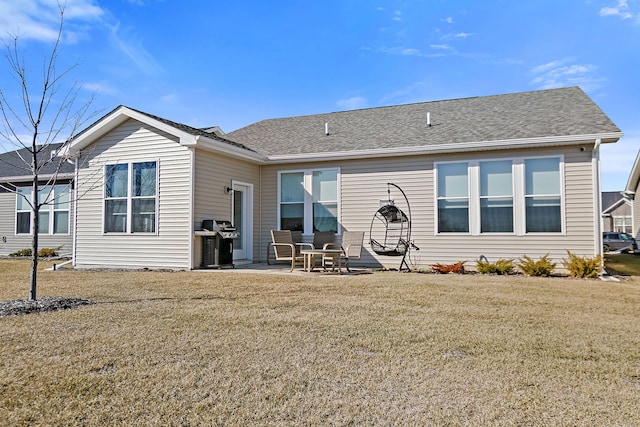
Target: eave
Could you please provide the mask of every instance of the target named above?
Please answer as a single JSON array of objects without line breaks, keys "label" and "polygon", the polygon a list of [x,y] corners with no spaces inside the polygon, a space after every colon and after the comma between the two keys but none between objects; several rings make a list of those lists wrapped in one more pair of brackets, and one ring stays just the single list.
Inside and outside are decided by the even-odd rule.
[{"label": "eave", "polygon": [[578,135],[515,139],[492,141],[483,141],[408,147],[344,151],[336,152],[308,153],[288,155],[274,155],[268,156],[269,163],[282,164],[287,163],[347,160],[383,157],[395,157],[413,155],[424,155],[443,154],[513,149],[537,148],[594,143],[598,139],[603,143],[613,143],[617,141],[624,135],[621,131],[609,133]]}]

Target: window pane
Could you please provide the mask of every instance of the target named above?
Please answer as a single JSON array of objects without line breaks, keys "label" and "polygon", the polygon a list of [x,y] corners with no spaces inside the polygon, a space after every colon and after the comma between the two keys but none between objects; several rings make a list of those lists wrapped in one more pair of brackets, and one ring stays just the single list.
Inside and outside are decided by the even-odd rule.
[{"label": "window pane", "polygon": [[53,200],[54,195],[51,187],[43,187],[45,188],[40,188],[38,191],[38,203],[42,205],[42,204],[49,203]]},{"label": "window pane", "polygon": [[561,232],[561,204],[560,197],[526,197],[526,232]]},{"label": "window pane", "polygon": [[280,198],[281,202],[304,202],[304,172],[298,172],[296,173],[285,173],[281,174],[281,191]]},{"label": "window pane", "polygon": [[512,189],[512,164],[510,160],[505,161],[480,162],[480,196],[510,196],[513,194]]},{"label": "window pane", "polygon": [[58,211],[54,213],[54,228],[53,233],[61,233],[68,234],[69,230],[69,211]]},{"label": "window pane", "polygon": [[453,163],[451,164],[441,164],[437,166],[438,178],[438,197],[468,197],[468,163]]},{"label": "window pane", "polygon": [[543,195],[560,194],[560,158],[546,158],[544,159],[531,159],[525,160],[525,169],[526,195]]},{"label": "window pane", "polygon": [[156,196],[156,162],[144,162],[142,163],[133,163],[133,197],[146,196]]},{"label": "window pane", "polygon": [[105,232],[126,232],[126,216],[127,204],[126,200],[105,200]]},{"label": "window pane", "polygon": [[19,190],[18,188],[17,203],[17,210],[28,210],[30,209],[29,202],[27,202],[31,200],[31,196],[32,192],[30,188],[20,188]]},{"label": "window pane", "polygon": [[38,216],[39,220],[38,228],[38,232],[44,234],[48,234],[49,232],[49,212],[46,212],[40,211]]},{"label": "window pane", "polygon": [[313,222],[314,232],[319,231],[331,231],[337,234],[337,203],[313,203],[313,215],[314,217]]},{"label": "window pane", "polygon": [[337,201],[337,170],[331,170],[327,171],[313,171],[313,186],[312,190],[314,202],[323,201]]},{"label": "window pane", "polygon": [[30,234],[30,226],[31,212],[18,212],[17,215],[16,234]]},{"label": "window pane", "polygon": [[304,203],[297,203],[295,204],[285,204],[281,205],[281,218],[280,229],[287,230],[303,231],[304,223]]},{"label": "window pane", "polygon": [[513,202],[512,198],[494,198],[490,199],[480,199],[481,219],[481,232],[513,232]]},{"label": "window pane", "polygon": [[55,198],[54,203],[54,209],[67,210],[69,209],[70,193],[70,187],[66,185],[59,185],[54,188],[55,195],[54,193]]},{"label": "window pane", "polygon": [[107,198],[118,197],[127,197],[128,193],[127,187],[128,183],[128,164],[119,164],[117,165],[106,165],[105,190],[105,195]]},{"label": "window pane", "polygon": [[456,200],[452,201],[448,200],[438,200],[438,232],[469,232],[469,217],[468,200]]},{"label": "window pane", "polygon": [[132,232],[155,232],[155,198],[153,199],[136,199],[132,200]]}]

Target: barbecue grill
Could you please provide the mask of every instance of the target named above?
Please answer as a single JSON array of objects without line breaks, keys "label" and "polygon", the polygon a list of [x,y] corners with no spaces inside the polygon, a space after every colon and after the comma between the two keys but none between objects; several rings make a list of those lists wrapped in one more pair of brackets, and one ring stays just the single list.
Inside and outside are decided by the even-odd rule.
[{"label": "barbecue grill", "polygon": [[202,257],[201,268],[220,268],[224,266],[229,266],[235,268],[233,261],[233,240],[239,237],[239,233],[230,221],[208,219],[202,221],[202,231],[199,233],[202,237]]}]

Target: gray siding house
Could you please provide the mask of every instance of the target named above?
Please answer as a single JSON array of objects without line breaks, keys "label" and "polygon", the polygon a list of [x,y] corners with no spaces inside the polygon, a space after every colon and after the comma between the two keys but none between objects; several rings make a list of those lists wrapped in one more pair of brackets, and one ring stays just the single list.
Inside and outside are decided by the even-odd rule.
[{"label": "gray siding house", "polygon": [[108,266],[193,269],[200,267],[202,241],[198,231],[204,219],[232,220],[242,236],[234,245],[235,261],[264,262],[271,229],[292,229],[301,231],[305,240],[311,240],[315,231],[336,231],[338,240],[344,231],[365,231],[365,248],[362,265],[397,267],[399,259],[375,254],[367,242],[373,215],[389,195],[387,182],[401,187],[412,205],[412,240],[421,250],[412,252],[412,261],[420,266],[476,260],[481,254],[490,260],[548,254],[557,261],[566,256],[565,249],[589,257],[601,252],[601,214],[599,156],[600,144],[617,142],[623,133],[579,87],[419,103],[260,121],[230,133],[198,129],[120,106],[83,131],[71,142],[69,155],[78,159],[77,203],[74,224],[76,235],[74,262],[77,267]]},{"label": "gray siding house", "polygon": [[[74,163],[59,156],[63,144],[52,144],[42,148],[39,157],[41,163],[39,167],[39,197],[42,202],[49,196],[50,202],[40,210],[39,248],[58,248],[59,255],[71,255],[73,251],[73,219],[72,184],[75,168]],[[30,157],[27,148],[0,154],[0,255],[5,256],[20,250],[31,247],[33,216],[28,202],[31,198],[32,173],[29,165]]]},{"label": "gray siding house", "polygon": [[636,240],[640,240],[640,151],[639,151],[631,171],[624,193],[626,198],[631,201],[632,231],[629,233],[632,234]]}]

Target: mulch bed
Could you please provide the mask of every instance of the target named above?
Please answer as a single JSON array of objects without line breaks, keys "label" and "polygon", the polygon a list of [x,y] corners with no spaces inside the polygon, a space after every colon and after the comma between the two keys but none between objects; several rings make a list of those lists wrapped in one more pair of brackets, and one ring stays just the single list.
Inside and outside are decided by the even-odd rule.
[{"label": "mulch bed", "polygon": [[0,317],[23,315],[27,314],[62,310],[76,308],[86,305],[92,305],[97,303],[86,299],[75,298],[49,297],[46,297],[35,300],[16,300],[0,302]]}]

